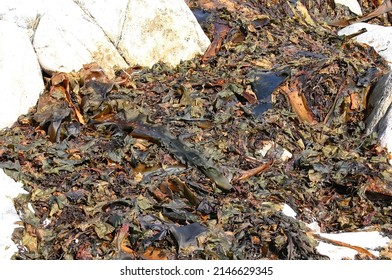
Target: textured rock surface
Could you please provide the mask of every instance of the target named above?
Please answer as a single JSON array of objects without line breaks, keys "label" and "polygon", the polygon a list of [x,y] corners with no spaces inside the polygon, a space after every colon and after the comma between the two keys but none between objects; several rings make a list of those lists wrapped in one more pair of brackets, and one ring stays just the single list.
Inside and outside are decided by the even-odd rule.
[{"label": "textured rock surface", "polygon": [[340,4],[346,6],[350,9],[350,11],[356,14],[361,16],[362,15],[362,11],[360,6],[357,0],[334,0],[335,4]]},{"label": "textured rock surface", "polygon": [[[377,132],[381,145],[387,148],[392,155],[392,109],[391,105],[392,101],[392,72],[388,72],[377,84],[370,95],[368,102],[369,114],[366,119],[366,133],[369,134],[373,132]],[[356,23],[345,28],[339,31],[339,35],[350,35],[364,28],[368,31],[355,37],[356,41],[372,46],[389,64],[389,66],[392,70],[392,27],[387,27],[363,23]],[[389,161],[392,165],[392,160]]]},{"label": "textured rock surface", "polygon": [[151,66],[160,61],[174,66],[183,60],[187,60],[204,53],[210,43],[191,11],[183,0],[148,1],[144,0],[121,0],[117,1],[101,0],[39,0],[26,2],[21,0],[4,0],[0,5],[0,19],[12,22],[27,30],[32,41],[42,68],[48,72],[60,71],[68,72],[82,68],[85,63],[96,62],[106,71],[109,76],[113,76],[114,72],[113,68],[125,68],[131,65]]},{"label": "textured rock surface", "polygon": [[133,0],[128,11],[118,48],[129,64],[139,64],[145,66],[152,66],[155,62],[160,61],[164,62],[170,65],[176,65],[182,60],[188,60],[198,54],[202,54],[207,48],[210,43],[194,16],[183,0],[178,0],[156,1],[152,2],[148,0]]},{"label": "textured rock surface", "polygon": [[76,4],[70,1],[62,1],[62,9],[58,9],[52,4],[48,11],[41,17],[34,36],[33,45],[36,51],[42,68],[49,72],[57,71],[68,72],[79,70],[83,65],[94,61],[98,63],[105,71],[110,76],[114,76],[114,72],[113,67],[124,68],[128,66],[115,47],[100,27]]},{"label": "textured rock surface", "polygon": [[11,257],[17,249],[15,244],[12,242],[11,237],[15,227],[15,222],[20,221],[19,217],[15,210],[12,200],[12,198],[17,196],[20,193],[26,193],[22,188],[22,184],[14,181],[4,173],[2,169],[0,169],[0,229],[1,227],[0,236],[0,259],[10,259]]},{"label": "textured rock surface", "polygon": [[365,23],[356,23],[351,25],[344,28],[337,33],[340,35],[349,35],[355,33],[364,28],[368,31],[355,37],[355,41],[356,40],[361,43],[364,43],[373,47],[378,53],[381,56],[392,66],[392,27],[388,27],[376,25]]},{"label": "textured rock surface", "polygon": [[[388,151],[392,154],[392,88],[392,72],[388,72],[382,79],[381,78],[375,87],[369,99],[369,105],[372,109],[370,114],[366,120],[366,133],[369,134],[373,132],[377,132],[380,142],[382,146],[387,147]],[[388,161],[392,164],[392,158]]]},{"label": "textured rock surface", "polygon": [[371,96],[369,98],[368,103],[368,107],[372,109],[369,115],[366,120],[366,133],[369,134],[375,131],[380,132],[380,122],[385,122],[386,113],[389,109],[392,102],[392,72],[389,72],[379,80],[372,92]]},{"label": "textured rock surface", "polygon": [[19,115],[27,113],[28,109],[36,104],[37,99],[44,89],[44,85],[40,68],[32,46],[25,30],[9,22],[0,21],[0,81],[2,88],[0,95],[1,99],[0,108],[0,128],[7,127],[13,124]]}]

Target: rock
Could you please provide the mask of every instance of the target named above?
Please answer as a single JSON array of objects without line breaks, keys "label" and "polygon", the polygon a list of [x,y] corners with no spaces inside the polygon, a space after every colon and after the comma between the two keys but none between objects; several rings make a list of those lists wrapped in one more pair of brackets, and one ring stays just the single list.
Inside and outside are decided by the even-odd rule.
[{"label": "rock", "polygon": [[355,13],[357,15],[362,16],[362,11],[360,6],[357,0],[334,0],[335,4],[338,4],[343,5],[349,8],[351,12]]},{"label": "rock", "polygon": [[[10,22],[0,20],[0,83],[2,87],[0,95],[2,102],[0,102],[0,129],[10,126],[16,121],[19,115],[27,113],[28,109],[36,104],[39,96],[44,91],[44,85],[40,67],[36,57],[27,32],[27,29],[23,29]],[[17,250],[16,245],[12,242],[11,237],[15,227],[15,222],[20,220],[18,215],[13,205],[12,198],[23,192],[22,183],[18,183],[9,178],[0,168],[0,259],[10,259],[13,254]]]},{"label": "rock", "polygon": [[27,30],[30,38],[32,40],[34,33],[35,29],[39,19],[39,15],[46,5],[46,1],[51,1],[47,0],[34,1],[34,5],[28,5],[25,0],[2,0],[0,6],[0,19],[6,21],[16,24],[17,26]]},{"label": "rock", "polygon": [[[370,94],[368,100],[368,115],[365,120],[366,126],[365,134],[369,135],[371,133],[376,132],[381,145],[387,148],[389,153],[392,155],[392,102],[392,71],[385,75],[379,80]],[[392,42],[390,38],[392,38],[392,27],[387,27],[363,23],[357,23],[341,29],[338,34],[341,35],[349,35],[355,33],[364,28],[368,31],[355,37],[358,42],[372,46],[380,56],[384,58],[389,64],[389,68],[392,69]],[[392,164],[392,158],[388,161]]]},{"label": "rock", "polygon": [[0,260],[6,259],[10,259],[17,250],[16,246],[11,239],[11,237],[15,227],[15,222],[20,221],[20,219],[14,207],[12,200],[15,197],[20,193],[28,193],[22,189],[22,183],[16,182],[6,175],[2,169],[0,169],[0,229],[1,227],[0,236]]},{"label": "rock", "polygon": [[[366,135],[377,131],[378,138],[382,146],[387,148],[390,155],[392,155],[392,87],[392,71],[391,71],[385,75],[378,81],[369,98],[368,105],[371,109],[371,113],[369,115],[366,119]],[[392,164],[392,156],[389,156],[389,163]]]},{"label": "rock", "polygon": [[[366,124],[366,134],[369,134],[376,131],[376,132],[380,133],[380,124],[384,123],[382,126],[385,127],[385,121],[386,114],[389,109],[392,102],[392,72],[389,72],[380,79],[377,83],[372,91],[368,100],[368,109],[370,113],[367,117],[365,122]],[[392,144],[388,146],[392,148]]]},{"label": "rock", "polygon": [[350,35],[357,32],[364,28],[368,31],[355,37],[355,39],[357,42],[366,44],[373,47],[378,54],[382,57],[389,63],[390,67],[392,66],[392,27],[388,27],[376,25],[365,23],[356,23],[351,25],[344,28],[338,32],[338,35]]},{"label": "rock", "polygon": [[83,11],[93,19],[96,24],[102,28],[106,35],[113,44],[117,46],[120,39],[122,35],[123,28],[126,17],[127,11],[129,9],[128,4],[132,2],[128,0],[118,0],[114,1],[108,0],[77,0],[75,1]]},{"label": "rock", "polygon": [[44,85],[41,70],[33,49],[26,31],[12,23],[0,20],[0,82],[2,89],[0,93],[1,102],[0,105],[0,129],[11,126],[17,119],[21,115],[27,113],[28,109],[36,104],[39,96],[44,90]]},{"label": "rock", "polygon": [[209,39],[204,33],[190,9],[183,0],[150,1],[148,0],[115,1],[105,0],[99,2],[92,0],[77,0],[78,5],[88,14],[105,33],[112,43],[116,46],[118,50],[129,65],[138,65],[150,67],[154,64],[160,61],[166,63],[171,66],[175,66],[183,60],[188,60],[199,54],[203,54],[208,47],[210,43]]},{"label": "rock", "polygon": [[28,30],[42,68],[49,73],[56,71],[70,72],[80,70],[84,65],[95,61],[103,68],[109,77],[114,77],[114,68],[126,68],[130,66],[139,65],[149,67],[158,62],[163,62],[171,66],[175,66],[183,60],[187,60],[204,53],[210,43],[190,9],[183,0],[169,0],[159,1],[137,0],[102,1],[90,0],[37,0],[33,2],[28,2],[21,0],[5,0],[0,5],[0,18],[14,23]]},{"label": "rock", "polygon": [[70,0],[67,1],[63,0],[59,10],[54,4],[50,5],[46,13],[41,17],[34,36],[33,45],[35,49],[42,68],[49,73],[56,71],[66,72],[77,71],[85,64],[92,62],[98,63],[109,77],[114,77],[114,67],[124,68],[128,67],[128,65],[101,28],[76,4]]},{"label": "rock", "polygon": [[358,253],[358,251],[344,246],[339,246],[335,245],[331,242],[327,243],[328,240],[342,242],[354,246],[358,249],[359,248],[364,248],[374,256],[379,257],[380,252],[379,248],[386,248],[391,240],[387,237],[383,236],[380,232],[376,231],[355,231],[353,232],[327,233],[318,233],[324,240],[320,241],[317,246],[317,251],[322,254],[328,256],[332,260],[337,260],[348,259],[355,260],[355,257]]},{"label": "rock", "polygon": [[183,0],[149,1],[151,0],[133,0],[127,13],[127,17],[124,23],[124,28],[118,46],[120,51],[129,64],[133,65],[137,64],[150,67],[156,62],[161,61],[172,66],[176,65],[182,60],[188,60],[199,54],[203,54],[211,42],[204,33],[190,9]]}]

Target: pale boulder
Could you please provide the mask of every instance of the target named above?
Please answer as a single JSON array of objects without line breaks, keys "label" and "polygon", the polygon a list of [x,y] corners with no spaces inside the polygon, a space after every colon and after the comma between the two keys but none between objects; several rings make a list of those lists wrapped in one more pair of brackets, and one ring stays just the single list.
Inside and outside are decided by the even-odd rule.
[{"label": "pale boulder", "polygon": [[[18,116],[27,113],[28,109],[36,104],[38,97],[44,91],[44,86],[41,71],[26,29],[21,28],[10,22],[0,20],[0,83],[2,86],[0,93],[0,130],[10,126],[16,121]],[[12,255],[16,252],[17,248],[11,239],[12,234],[16,226],[15,222],[20,221],[19,216],[14,207],[12,199],[20,193],[23,193],[22,183],[17,183],[9,177],[0,168],[0,259],[10,259]]]},{"label": "pale boulder", "polygon": [[[39,61],[43,70],[47,72],[61,71],[68,72],[81,69],[85,63],[96,62],[102,66],[109,77],[114,75],[113,67],[124,68],[133,65],[151,66],[160,61],[174,66],[183,61],[204,53],[211,42],[203,32],[196,19],[183,0],[166,0],[154,1],[132,0],[99,0],[0,0],[0,81],[2,85],[0,109],[0,129],[11,126],[21,114],[27,113],[28,109],[35,105],[44,88],[43,80]],[[12,205],[12,198],[23,191],[20,183],[14,183],[0,168],[0,217],[2,230],[0,236],[0,259],[9,259],[16,249],[10,238],[12,232],[19,217]]]},{"label": "pale boulder", "polygon": [[1,102],[0,105],[0,128],[9,127],[16,121],[18,116],[27,113],[29,108],[35,105],[40,95],[44,90],[44,85],[41,70],[34,51],[26,31],[12,23],[0,20],[0,82],[2,89],[0,93]]},{"label": "pale boulder", "polygon": [[376,52],[388,62],[391,67],[392,63],[392,27],[388,27],[371,24],[365,23],[355,23],[344,28],[338,32],[338,35],[350,35],[364,29],[368,30],[360,35],[353,37],[357,42],[366,44],[374,48]]},{"label": "pale boulder", "polygon": [[45,8],[47,6],[47,2],[52,0],[36,0],[32,1],[20,0],[0,0],[0,20],[8,21],[17,25],[17,26],[27,30],[30,39],[34,38],[33,37],[36,26],[39,20],[39,16]]},{"label": "pale boulder", "polygon": [[32,1],[14,0],[4,0],[0,5],[0,18],[12,22],[28,30],[41,65],[42,69],[49,73],[56,71],[68,72],[80,70],[83,65],[92,62],[98,63],[110,77],[114,77],[114,68],[126,68],[130,66],[138,65],[150,67],[157,62],[163,62],[171,66],[175,66],[184,60],[192,59],[194,56],[203,54],[208,47],[210,42],[184,0],[164,0],[160,1],[138,0],[99,1],[95,0],[40,0]]},{"label": "pale boulder", "polygon": [[355,13],[357,15],[362,16],[362,12],[361,7],[358,2],[357,0],[334,0],[335,4],[338,4],[343,5],[349,8],[351,12]]},{"label": "pale boulder", "polygon": [[182,60],[188,60],[199,54],[203,54],[208,47],[210,43],[209,39],[204,33],[190,9],[183,0],[149,1],[151,0],[131,0],[122,32],[122,36],[117,47],[129,64],[133,65],[137,64],[150,67],[156,62],[161,61],[171,66],[175,66]]},{"label": "pale boulder", "polygon": [[118,0],[114,1],[110,0],[75,0],[75,2],[84,12],[87,15],[103,30],[105,34],[114,45],[116,48],[123,32],[123,27],[125,22],[129,7],[128,7],[132,2],[132,0]]},{"label": "pale boulder", "polygon": [[92,62],[98,63],[110,77],[114,77],[114,67],[124,68],[129,67],[101,28],[77,4],[70,0],[63,0],[60,9],[53,3],[49,5],[48,9],[41,17],[34,35],[33,45],[35,49],[42,68],[49,73],[57,71],[64,72],[78,71],[83,65]]},{"label": "pale boulder", "polygon": [[14,230],[16,226],[16,222],[20,221],[20,218],[14,207],[13,200],[18,194],[23,193],[27,193],[22,187],[22,183],[16,182],[12,179],[6,175],[2,169],[0,169],[0,229],[0,260],[10,259],[17,250],[17,246],[11,239]]}]

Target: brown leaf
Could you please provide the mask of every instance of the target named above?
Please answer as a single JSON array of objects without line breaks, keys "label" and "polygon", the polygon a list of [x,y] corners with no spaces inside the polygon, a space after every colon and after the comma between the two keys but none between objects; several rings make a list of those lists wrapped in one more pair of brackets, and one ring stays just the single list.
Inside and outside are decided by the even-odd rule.
[{"label": "brown leaf", "polygon": [[77,106],[72,102],[70,94],[70,83],[68,78],[66,74],[62,73],[56,73],[58,74],[54,74],[51,80],[52,84],[52,86],[50,90],[50,94],[51,96],[55,93],[53,92],[57,92],[60,90],[63,92],[64,98],[68,104],[73,110],[75,113],[77,119],[82,125],[86,124],[86,121],[85,121],[83,116]]},{"label": "brown leaf", "polygon": [[124,224],[120,229],[115,237],[113,242],[116,246],[118,249],[118,250],[130,255],[135,256],[136,254],[136,252],[127,245],[127,238],[129,234],[128,233],[129,229],[129,225],[128,224]]},{"label": "brown leaf", "polygon": [[361,247],[353,245],[343,242],[327,238],[321,236],[317,234],[313,234],[314,237],[322,241],[335,245],[349,248],[357,251],[357,252],[365,255],[371,259],[377,259],[377,257],[367,250]]},{"label": "brown leaf", "polygon": [[101,67],[96,63],[92,63],[88,64],[84,64],[82,69],[78,72],[80,76],[84,83],[86,83],[91,80],[99,81],[100,82],[104,83],[108,83],[109,79],[106,75]]},{"label": "brown leaf", "polygon": [[344,27],[354,23],[363,22],[364,22],[368,21],[385,13],[392,11],[392,1],[390,0],[385,0],[381,5],[372,12],[368,13],[368,14],[361,17],[356,17],[348,19],[343,19],[332,22],[329,23],[329,25],[337,27]]},{"label": "brown leaf", "polygon": [[369,177],[365,185],[364,186],[365,191],[379,194],[387,196],[392,197],[392,187],[377,177],[373,178],[371,178]]},{"label": "brown leaf", "polygon": [[290,87],[286,84],[280,87],[281,91],[287,96],[292,107],[294,111],[297,115],[300,120],[304,122],[306,122],[310,124],[315,124],[316,122],[313,117],[313,115],[308,106],[305,97],[301,94],[300,93],[301,89],[298,89],[299,86],[297,81],[295,80],[290,86]]},{"label": "brown leaf", "polygon": [[166,254],[163,250],[156,248],[152,247],[148,247],[144,254],[143,253],[143,258],[149,260],[168,260],[168,258]]},{"label": "brown leaf", "polygon": [[76,259],[79,260],[93,260],[93,257],[91,253],[91,245],[89,244],[82,244],[79,248],[76,254]]},{"label": "brown leaf", "polygon": [[172,192],[177,194],[185,198],[191,203],[196,206],[201,202],[198,198],[188,186],[182,181],[177,177],[174,176],[168,180],[168,186]]},{"label": "brown leaf", "polygon": [[358,93],[352,93],[350,94],[350,98],[351,104],[350,109],[354,111],[355,110],[356,110],[360,109],[362,101],[361,103],[361,101],[359,95],[358,97]]},{"label": "brown leaf", "polygon": [[270,161],[255,168],[248,170],[244,172],[243,173],[237,180],[239,181],[243,181],[253,176],[255,176],[259,174],[267,169],[272,165],[273,161],[272,159],[271,161]]},{"label": "brown leaf", "polygon": [[204,63],[208,62],[211,58],[215,57],[216,55],[220,49],[223,41],[227,35],[230,29],[230,27],[225,23],[220,23],[218,22],[214,24],[214,28],[213,41],[209,46],[205,52],[202,58],[202,62]]}]

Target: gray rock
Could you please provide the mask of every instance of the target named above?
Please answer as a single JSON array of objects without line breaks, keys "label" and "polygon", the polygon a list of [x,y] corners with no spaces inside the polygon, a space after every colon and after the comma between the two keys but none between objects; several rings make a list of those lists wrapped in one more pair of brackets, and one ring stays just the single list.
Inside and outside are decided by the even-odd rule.
[{"label": "gray rock", "polygon": [[[382,77],[378,82],[370,94],[368,101],[368,109],[369,113],[365,120],[366,126],[365,132],[367,135],[371,133],[376,132],[381,145],[387,148],[388,152],[392,154],[392,101],[392,71]],[[389,64],[389,68],[392,69],[392,27],[387,27],[369,24],[367,23],[357,23],[341,29],[338,34],[341,35],[349,35],[355,33],[364,28],[368,31],[353,38],[359,42],[373,47],[381,57],[383,57]],[[388,161],[392,164],[392,160]]]},{"label": "gray rock", "polygon": [[366,134],[369,134],[373,132],[380,132],[379,130],[380,126],[379,125],[381,120],[385,123],[386,114],[389,109],[392,102],[392,72],[389,72],[380,79],[377,83],[369,97],[368,102],[368,108],[370,112],[365,121],[366,125]]},{"label": "gray rock", "polygon": [[[368,134],[376,132],[381,145],[387,148],[389,153],[392,154],[392,87],[392,71],[390,71],[379,80],[376,85],[369,98],[368,105],[370,107],[371,111],[370,115],[366,118],[366,133]],[[392,158],[388,160],[391,165],[392,163]]]}]

